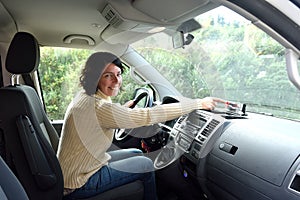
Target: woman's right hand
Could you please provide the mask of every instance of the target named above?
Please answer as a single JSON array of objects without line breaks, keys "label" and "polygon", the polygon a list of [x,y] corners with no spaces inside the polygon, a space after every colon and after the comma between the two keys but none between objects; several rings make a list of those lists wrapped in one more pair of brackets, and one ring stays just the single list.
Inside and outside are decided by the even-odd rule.
[{"label": "woman's right hand", "polygon": [[226,100],[220,99],[221,98],[211,97],[206,97],[202,99],[201,100],[201,109],[210,110],[214,110],[217,105],[217,103],[226,103]]}]

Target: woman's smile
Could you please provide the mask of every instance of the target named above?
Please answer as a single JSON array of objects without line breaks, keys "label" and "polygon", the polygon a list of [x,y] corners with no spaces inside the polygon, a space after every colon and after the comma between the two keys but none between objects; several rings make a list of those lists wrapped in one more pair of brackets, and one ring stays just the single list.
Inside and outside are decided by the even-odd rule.
[{"label": "woman's smile", "polygon": [[98,85],[98,87],[105,95],[110,96],[115,96],[117,95],[122,84],[122,79],[121,70],[119,67],[112,63],[108,64],[100,78]]}]

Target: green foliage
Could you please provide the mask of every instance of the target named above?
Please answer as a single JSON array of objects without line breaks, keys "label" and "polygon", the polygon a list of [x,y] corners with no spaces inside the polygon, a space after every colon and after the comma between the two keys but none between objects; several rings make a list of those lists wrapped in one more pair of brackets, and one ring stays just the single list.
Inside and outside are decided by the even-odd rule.
[{"label": "green foliage", "polygon": [[47,113],[50,119],[63,119],[66,109],[73,97],[75,92],[78,91],[79,85],[79,75],[84,63],[91,52],[86,50],[76,50],[57,48],[42,48],[41,53],[41,60],[39,68],[42,89]]},{"label": "green foliage", "polygon": [[[263,32],[252,25],[241,25],[224,29],[217,24],[208,29],[198,33],[197,37],[201,41],[203,49],[205,49],[210,58],[215,70],[214,74],[218,73],[218,77],[222,81],[224,90],[218,85],[218,91],[211,90],[213,95],[223,97],[227,99],[238,100],[242,100],[251,106],[253,111],[269,112],[279,116],[290,117],[299,119],[299,111],[300,105],[299,101],[287,101],[287,99],[299,99],[299,93],[291,84],[287,77],[284,54],[285,48],[278,43]],[[205,78],[209,85],[213,85],[212,80],[216,80],[216,76],[211,78],[212,75],[206,74]],[[243,38],[237,38],[236,33],[243,36]],[[209,37],[211,31],[214,37],[210,38]]]},{"label": "green foliage", "polygon": [[164,72],[164,76],[172,83],[173,83],[176,88],[180,89],[180,91],[184,91],[185,96],[196,97],[207,96],[210,92],[206,89],[201,89],[205,84],[202,79],[197,78],[202,76],[200,70],[198,70],[197,64],[192,63],[190,59],[187,59],[186,53],[180,52],[174,54],[173,52],[158,48],[141,48],[137,50],[144,56],[144,58],[155,66],[159,71]]},{"label": "green foliage", "polygon": [[[282,106],[286,103],[284,98],[280,99],[279,97],[290,96],[285,94],[292,89],[286,75],[284,54],[284,48],[260,30],[253,26],[248,26],[246,27],[240,26],[234,29],[221,29],[217,26],[216,28],[212,27],[209,29],[213,32],[218,31],[220,37],[214,40],[203,40],[202,44],[214,64],[218,75],[221,79],[226,92],[224,95],[225,98],[238,99],[243,99],[244,102],[255,102],[260,105],[264,105],[268,104],[276,106]],[[235,40],[236,36],[230,33],[236,30],[236,32],[244,31],[244,40]],[[209,75],[205,77],[209,80]],[[225,31],[228,33],[222,33]],[[295,95],[293,96],[297,99]]]},{"label": "green foliage", "polygon": [[230,24],[226,24],[220,17],[217,22],[210,21],[209,28],[205,27],[194,33],[195,38],[195,42],[202,45],[187,47],[182,51],[177,49],[176,53],[155,47],[158,42],[154,40],[148,47],[144,44],[137,50],[161,72],[165,75],[170,82],[185,96],[192,97],[215,96],[235,101],[240,100],[249,105],[253,111],[267,112],[268,110],[275,115],[299,119],[300,101],[287,101],[287,99],[299,99],[299,93],[291,84],[287,77],[285,68],[284,47],[253,25],[236,23]]}]

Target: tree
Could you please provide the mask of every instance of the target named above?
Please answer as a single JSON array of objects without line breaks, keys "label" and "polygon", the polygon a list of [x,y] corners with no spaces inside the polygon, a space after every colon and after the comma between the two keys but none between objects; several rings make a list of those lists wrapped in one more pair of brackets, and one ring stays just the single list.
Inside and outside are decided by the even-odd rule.
[{"label": "tree", "polygon": [[43,91],[44,101],[46,108],[47,113],[50,119],[63,119],[67,106],[73,98],[75,92],[78,91],[79,85],[79,75],[85,61],[91,52],[87,50],[75,50],[59,48],[42,48],[41,53],[41,60],[39,68],[40,77],[41,85]]}]

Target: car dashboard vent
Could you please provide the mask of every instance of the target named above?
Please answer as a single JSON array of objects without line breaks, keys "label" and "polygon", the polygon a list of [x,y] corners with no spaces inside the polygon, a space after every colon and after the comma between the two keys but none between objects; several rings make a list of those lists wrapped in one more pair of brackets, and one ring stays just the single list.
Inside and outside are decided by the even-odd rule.
[{"label": "car dashboard vent", "polygon": [[214,119],[212,119],[205,128],[202,133],[202,135],[206,136],[207,137],[213,132],[216,127],[220,122]]},{"label": "car dashboard vent", "polygon": [[109,24],[116,28],[121,24],[124,22],[116,11],[108,4],[109,5],[106,5],[101,14],[103,15],[103,16]]},{"label": "car dashboard vent", "polygon": [[300,168],[296,173],[290,185],[289,189],[290,189],[295,192],[299,195],[300,195]]}]

